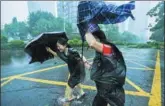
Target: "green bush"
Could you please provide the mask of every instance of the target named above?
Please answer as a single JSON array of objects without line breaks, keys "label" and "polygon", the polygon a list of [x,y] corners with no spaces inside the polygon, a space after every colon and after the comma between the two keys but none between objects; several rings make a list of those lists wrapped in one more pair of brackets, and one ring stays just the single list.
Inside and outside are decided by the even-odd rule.
[{"label": "green bush", "polygon": [[[81,47],[82,45],[82,40],[75,38],[73,39],[68,41],[68,44],[72,46]],[[87,42],[84,42],[84,46],[87,46],[88,45]]]},{"label": "green bush", "polygon": [[159,49],[160,48],[164,48],[164,42],[159,42],[155,41],[157,42],[153,41],[155,42],[140,43],[135,43],[125,42],[113,41],[113,43],[117,45],[121,45],[133,48],[155,48]]},{"label": "green bush", "polygon": [[114,44],[118,45],[122,45],[126,46],[131,45],[135,45],[135,43],[125,42],[113,41]]},{"label": "green bush", "polygon": [[2,50],[7,49],[9,48],[9,47],[7,43],[8,42],[8,38],[5,36],[1,35],[0,39],[1,41],[1,49],[4,49]]},{"label": "green bush", "polygon": [[8,44],[11,49],[17,49],[24,48],[25,47],[25,43],[21,40],[13,40],[8,43],[10,44]]},{"label": "green bush", "polygon": [[164,42],[160,42],[155,41],[151,42],[147,42],[147,44],[154,48],[159,48],[157,49],[161,48],[164,48]]},{"label": "green bush", "polygon": [[7,64],[11,62],[11,57],[12,55],[10,50],[2,50],[1,48],[1,65]]},{"label": "green bush", "polygon": [[[164,42],[154,42],[140,43],[135,43],[125,42],[113,41],[113,43],[117,45],[121,45],[126,46],[132,48],[155,48],[159,49],[160,48],[164,48]],[[73,39],[68,41],[68,43],[72,46],[81,47],[82,45],[82,41],[79,39],[75,38]],[[84,46],[88,46],[87,42],[84,42]]]},{"label": "green bush", "polygon": [[2,44],[5,43],[7,43],[8,42],[8,38],[5,36],[1,35],[0,40]]},{"label": "green bush", "polygon": [[137,43],[136,48],[151,48],[153,46],[146,44],[138,44]]},{"label": "green bush", "polygon": [[2,43],[1,45],[1,49],[4,50],[9,49],[10,48],[8,44],[6,43]]}]

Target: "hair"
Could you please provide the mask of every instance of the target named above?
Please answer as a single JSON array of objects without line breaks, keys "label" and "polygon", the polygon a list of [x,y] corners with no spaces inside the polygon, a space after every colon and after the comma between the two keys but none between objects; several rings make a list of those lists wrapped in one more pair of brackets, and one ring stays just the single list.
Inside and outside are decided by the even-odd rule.
[{"label": "hair", "polygon": [[67,39],[63,38],[59,38],[57,41],[57,43],[61,44],[62,45],[67,45]]},{"label": "hair", "polygon": [[106,40],[106,37],[103,31],[101,30],[96,30],[98,31],[94,31],[92,34],[100,40],[101,42]]},{"label": "hair", "polygon": [[60,38],[57,40],[57,44],[58,43],[62,45],[70,48],[70,46],[67,42],[68,40],[64,38]]},{"label": "hair", "polygon": [[124,64],[124,59],[121,52],[120,51],[115,45],[116,44],[114,44],[110,42],[106,39],[106,36],[102,30],[96,30],[98,31],[94,31],[92,34],[100,40],[100,42],[108,44],[110,44],[113,49],[114,53],[115,51],[115,56],[117,60],[119,59],[123,59],[122,60]]}]

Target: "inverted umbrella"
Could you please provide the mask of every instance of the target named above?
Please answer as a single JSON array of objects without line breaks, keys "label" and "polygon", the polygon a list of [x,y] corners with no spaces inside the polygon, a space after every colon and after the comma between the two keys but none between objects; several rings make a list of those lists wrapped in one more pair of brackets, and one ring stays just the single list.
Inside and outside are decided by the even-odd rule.
[{"label": "inverted umbrella", "polygon": [[51,58],[53,58],[53,55],[51,53],[47,52],[46,47],[49,47],[56,52],[57,52],[57,49],[56,44],[59,38],[62,38],[60,37],[67,39],[68,41],[68,39],[65,32],[46,32],[41,34],[35,38],[30,42],[26,45],[24,51],[31,56],[31,61],[29,62],[30,64],[34,62],[39,62],[43,63],[45,61]]},{"label": "inverted umbrella", "polygon": [[84,39],[85,32],[88,30],[89,25],[87,24],[92,23],[96,24],[96,25],[93,26],[96,27],[97,30],[98,28],[97,24],[114,24],[123,22],[124,21],[129,17],[131,17],[133,20],[134,18],[131,11],[132,10],[135,8],[135,1],[132,1],[128,3],[117,6],[111,3],[107,4],[106,5],[104,1],[80,1],[78,5],[77,25],[83,41]]}]

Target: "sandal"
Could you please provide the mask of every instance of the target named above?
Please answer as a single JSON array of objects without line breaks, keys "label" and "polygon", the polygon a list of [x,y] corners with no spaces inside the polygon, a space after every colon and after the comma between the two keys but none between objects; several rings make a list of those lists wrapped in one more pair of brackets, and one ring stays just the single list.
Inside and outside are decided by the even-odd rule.
[{"label": "sandal", "polygon": [[86,95],[85,91],[83,94],[76,96],[76,99],[80,99]]},{"label": "sandal", "polygon": [[75,96],[71,98],[65,98],[65,102],[70,102],[74,100],[75,99],[77,98]]}]

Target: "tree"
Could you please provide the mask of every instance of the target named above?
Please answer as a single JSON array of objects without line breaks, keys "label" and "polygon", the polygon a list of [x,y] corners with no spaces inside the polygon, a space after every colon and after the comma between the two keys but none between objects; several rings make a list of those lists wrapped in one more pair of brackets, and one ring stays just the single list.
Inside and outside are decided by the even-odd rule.
[{"label": "tree", "polygon": [[13,40],[9,42],[9,47],[12,49],[24,48],[25,47],[25,43],[21,40]]},{"label": "tree", "polygon": [[121,37],[122,41],[126,42],[133,43],[140,41],[140,39],[137,35],[130,33],[132,32],[124,31],[121,35]]},{"label": "tree", "polygon": [[5,36],[1,35],[0,39],[1,41],[1,49],[7,49],[8,47],[8,38]]},{"label": "tree", "polygon": [[8,24],[5,24],[3,31],[3,32],[6,36],[11,37],[15,39],[20,38],[22,40],[26,40],[26,39],[28,32],[28,27],[26,23],[24,22],[18,22],[16,17],[15,16],[12,20],[12,23]]},{"label": "tree", "polygon": [[57,28],[53,30],[57,31],[64,31],[64,29],[62,28],[64,28],[63,24],[64,22],[63,18],[57,17],[59,18],[55,18],[53,22],[53,23],[56,27],[54,28]]},{"label": "tree", "polygon": [[67,22],[65,26],[65,29],[67,34],[71,34],[73,31],[72,24],[71,24]]},{"label": "tree", "polygon": [[164,42],[164,1],[162,1],[158,3],[155,7],[150,10],[147,14],[148,15],[151,17],[155,17],[156,18],[155,21],[156,22],[155,26],[151,27],[150,30],[152,32],[152,36],[151,34],[150,39],[152,40]]},{"label": "tree", "polygon": [[51,31],[54,27],[53,28],[54,23],[53,25],[54,22],[53,22],[55,18],[51,13],[42,11],[36,11],[38,12],[34,12],[30,13],[29,17],[28,18],[29,31],[32,36],[36,36],[41,33],[47,31],[49,31],[49,28]]},{"label": "tree", "polygon": [[[28,21],[29,27],[29,31],[32,36],[36,36],[40,34],[41,33],[45,32],[60,31],[64,31],[63,27],[65,26],[63,26],[64,20],[62,18],[58,17],[59,18],[54,17],[51,13],[40,11],[36,11],[38,12],[34,12],[29,15]],[[73,31],[72,26],[70,23],[66,22],[65,21],[65,25],[66,33],[70,34]]]},{"label": "tree", "polygon": [[2,44],[9,42],[8,41],[8,39],[5,35],[4,37],[2,34],[0,39]]},{"label": "tree", "polygon": [[112,40],[113,41],[121,41],[121,37],[119,31],[119,29],[117,25],[106,25],[107,29],[107,33],[108,39]]}]

